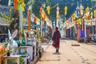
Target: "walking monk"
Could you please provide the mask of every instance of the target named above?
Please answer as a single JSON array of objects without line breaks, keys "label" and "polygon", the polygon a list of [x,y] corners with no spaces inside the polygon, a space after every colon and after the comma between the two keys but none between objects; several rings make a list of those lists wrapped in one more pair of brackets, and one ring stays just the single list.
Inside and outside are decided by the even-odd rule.
[{"label": "walking monk", "polygon": [[53,42],[52,46],[53,45],[55,47],[57,55],[59,53],[60,41],[61,35],[58,29],[58,27],[56,27],[55,31],[52,38]]}]

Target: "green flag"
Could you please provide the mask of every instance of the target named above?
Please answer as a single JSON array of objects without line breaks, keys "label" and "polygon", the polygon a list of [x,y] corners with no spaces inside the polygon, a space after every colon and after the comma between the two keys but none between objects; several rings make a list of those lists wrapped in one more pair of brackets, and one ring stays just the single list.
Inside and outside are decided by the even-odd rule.
[{"label": "green flag", "polygon": [[20,11],[20,5],[19,3],[17,9],[18,7],[18,11]]},{"label": "green flag", "polygon": [[25,46],[26,44],[25,35],[23,31],[22,36],[22,44],[20,45]]}]

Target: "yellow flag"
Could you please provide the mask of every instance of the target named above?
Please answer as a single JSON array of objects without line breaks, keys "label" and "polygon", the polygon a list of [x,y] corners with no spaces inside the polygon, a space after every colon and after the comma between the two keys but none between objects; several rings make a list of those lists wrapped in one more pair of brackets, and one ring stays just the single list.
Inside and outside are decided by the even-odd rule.
[{"label": "yellow flag", "polygon": [[88,6],[85,11],[86,13],[85,12],[86,18],[87,19],[89,20],[90,18],[90,8]]},{"label": "yellow flag", "polygon": [[74,22],[76,17],[76,13],[74,12],[72,15],[72,22]]},{"label": "yellow flag", "polygon": [[36,19],[36,23],[37,25],[40,24],[40,19],[36,17],[37,21]]},{"label": "yellow flag", "polygon": [[57,19],[61,18],[60,17],[59,11],[59,7],[57,7],[56,16]]},{"label": "yellow flag", "polygon": [[44,13],[41,14],[41,15],[44,20]]},{"label": "yellow flag", "polygon": [[87,12],[85,13],[89,12],[90,8],[88,6],[85,11]]},{"label": "yellow flag", "polygon": [[67,15],[68,9],[67,5],[66,7],[65,5],[64,11],[64,15]]},{"label": "yellow flag", "polygon": [[25,1],[23,0],[19,0],[20,3],[23,3]]},{"label": "yellow flag", "polygon": [[25,9],[25,3],[23,1],[22,6],[22,10],[24,13]]},{"label": "yellow flag", "polygon": [[49,5],[47,8],[47,12],[50,16],[51,7]]},{"label": "yellow flag", "polygon": [[96,18],[96,8],[94,11],[94,18]]},{"label": "yellow flag", "polygon": [[19,0],[17,1],[21,4],[22,10],[23,13],[25,10],[25,5],[24,0]]},{"label": "yellow flag", "polygon": [[59,19],[59,15],[60,16],[58,11],[57,10],[56,15],[57,19]]}]

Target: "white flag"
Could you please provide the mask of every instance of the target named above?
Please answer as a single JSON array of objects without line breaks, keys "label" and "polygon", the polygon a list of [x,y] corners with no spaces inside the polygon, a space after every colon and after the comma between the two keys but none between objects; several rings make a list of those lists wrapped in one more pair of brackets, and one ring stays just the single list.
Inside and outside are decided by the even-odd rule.
[{"label": "white flag", "polygon": [[17,28],[13,33],[12,36],[13,39],[17,36],[18,32]]}]

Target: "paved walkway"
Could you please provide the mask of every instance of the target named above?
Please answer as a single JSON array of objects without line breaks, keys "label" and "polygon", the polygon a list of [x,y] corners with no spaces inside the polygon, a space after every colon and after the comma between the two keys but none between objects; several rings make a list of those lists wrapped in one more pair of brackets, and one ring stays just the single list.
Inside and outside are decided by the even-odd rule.
[{"label": "paved walkway", "polygon": [[96,45],[94,44],[88,44],[80,43],[80,44],[80,46],[70,46],[75,43],[78,44],[79,44],[79,43],[75,42],[77,41],[69,40],[62,40],[61,42],[60,53],[62,54],[59,55],[53,54],[55,51],[55,49],[50,45],[45,51],[42,57],[37,63],[38,64],[96,64]]}]

